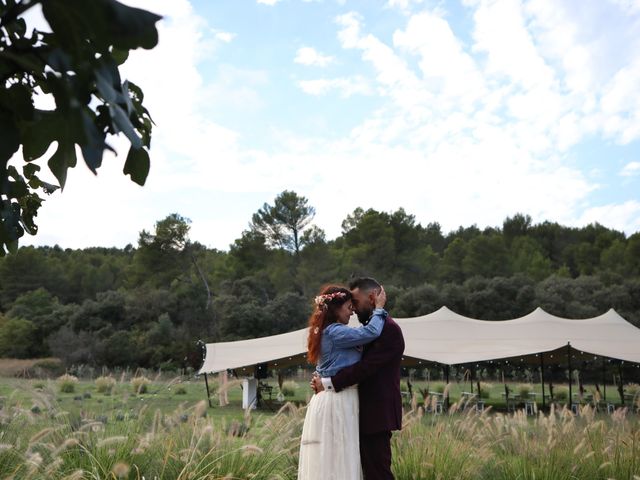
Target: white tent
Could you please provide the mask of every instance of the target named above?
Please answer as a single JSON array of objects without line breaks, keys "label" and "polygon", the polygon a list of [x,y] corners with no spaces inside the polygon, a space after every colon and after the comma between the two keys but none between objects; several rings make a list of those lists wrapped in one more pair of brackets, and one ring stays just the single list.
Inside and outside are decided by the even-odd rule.
[{"label": "white tent", "polygon": [[[396,319],[402,329],[405,341],[405,356],[407,360],[411,359],[437,362],[450,365],[525,356],[557,350],[569,344],[576,351],[633,362],[640,363],[640,330],[626,321],[612,309],[604,314],[594,318],[581,320],[566,319],[554,316],[539,308],[525,316],[514,320],[492,321],[478,320],[465,317],[443,307],[437,311],[420,317]],[[252,375],[254,366],[268,362],[270,368],[278,368],[290,365],[305,363],[307,328],[284,334],[247,340],[206,344],[206,355],[204,363],[199,373],[214,373],[229,369],[239,369],[239,374]],[[350,324],[356,326],[357,322],[354,316]]]}]

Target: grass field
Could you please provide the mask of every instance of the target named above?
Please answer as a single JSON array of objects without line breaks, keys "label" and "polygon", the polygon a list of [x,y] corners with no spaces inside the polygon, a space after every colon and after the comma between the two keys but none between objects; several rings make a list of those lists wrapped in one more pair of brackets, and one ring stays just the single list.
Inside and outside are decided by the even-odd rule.
[{"label": "grass field", "polygon": [[[109,394],[99,393],[96,381],[71,381],[73,391],[62,392],[64,381],[3,379],[0,384],[0,479],[100,479],[104,478],[157,479],[295,479],[299,439],[308,389],[304,382],[299,383],[288,403],[271,405],[277,412],[265,409],[245,413],[240,407],[241,391],[233,382],[228,390],[230,406],[207,408],[203,382],[178,378],[151,381],[145,394],[137,394],[128,377],[117,378]],[[588,406],[581,407],[580,415],[576,416],[565,409],[552,409],[550,413],[527,416],[521,411],[511,414],[493,413],[490,409],[481,414],[454,403],[451,414],[439,415],[425,414],[420,395],[408,404],[402,432],[394,434],[394,470],[397,479],[568,479],[640,479],[640,422],[637,414],[622,408],[613,415],[597,414]],[[466,385],[449,387],[454,400]],[[500,399],[500,386],[492,386],[490,395]],[[216,381],[211,381],[211,388],[217,389]],[[416,383],[415,390],[426,386]]]}]

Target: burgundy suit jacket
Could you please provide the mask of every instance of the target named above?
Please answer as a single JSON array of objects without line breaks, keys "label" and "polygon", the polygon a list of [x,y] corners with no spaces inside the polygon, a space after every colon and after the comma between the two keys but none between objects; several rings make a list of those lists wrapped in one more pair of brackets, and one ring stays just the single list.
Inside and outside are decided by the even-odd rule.
[{"label": "burgundy suit jacket", "polygon": [[361,361],[341,370],[331,378],[334,389],[338,391],[357,383],[359,391],[360,411],[360,434],[370,434],[401,429],[402,421],[402,403],[400,389],[400,365],[405,345],[401,329],[391,317],[387,317],[380,336],[365,347]]}]

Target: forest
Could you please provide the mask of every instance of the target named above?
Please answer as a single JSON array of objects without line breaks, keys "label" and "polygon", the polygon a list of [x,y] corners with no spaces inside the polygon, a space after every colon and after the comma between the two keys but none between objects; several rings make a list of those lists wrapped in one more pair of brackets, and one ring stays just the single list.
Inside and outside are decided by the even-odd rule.
[{"label": "forest", "polygon": [[311,311],[312,299],[321,285],[330,282],[346,283],[354,276],[373,276],[386,286],[391,314],[398,318],[428,314],[444,305],[463,315],[492,321],[520,317],[539,307],[555,315],[571,318],[591,318],[612,308],[635,325],[640,327],[640,232],[630,235],[595,224],[577,228],[546,221],[534,225],[530,216],[519,213],[505,219],[502,225],[481,229],[474,225],[444,233],[437,221],[423,225],[404,209],[388,212],[357,208],[342,221],[342,233],[331,241],[313,222],[315,211],[306,198],[286,190],[252,216],[245,231],[223,252],[189,240],[190,220],[176,213],[157,221],[153,231],[140,231],[137,244],[119,248],[64,249],[60,246],[22,247],[15,253],[0,258],[0,356],[14,358],[59,357],[65,365],[80,364],[111,367],[126,366],[179,368],[188,354],[194,353],[196,340],[226,341],[277,334],[303,328]]}]

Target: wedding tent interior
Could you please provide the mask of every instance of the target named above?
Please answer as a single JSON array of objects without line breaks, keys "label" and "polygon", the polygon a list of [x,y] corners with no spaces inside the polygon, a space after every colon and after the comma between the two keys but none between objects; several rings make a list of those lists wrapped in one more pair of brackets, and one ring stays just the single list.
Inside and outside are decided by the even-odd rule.
[{"label": "wedding tent interior", "polygon": [[[574,366],[599,363],[612,359],[640,364],[640,329],[628,322],[612,309],[597,317],[586,319],[565,319],[550,314],[539,308],[524,317],[511,320],[488,321],[468,318],[443,307],[432,313],[418,317],[395,319],[402,330],[405,341],[404,366],[439,364],[448,370],[448,366],[490,362],[532,364],[544,375],[544,367],[554,365]],[[239,377],[259,377],[260,369],[278,369],[305,364],[307,329],[302,329],[290,333],[233,342],[210,343],[205,345],[203,365],[198,373],[207,374],[231,370]],[[349,325],[357,326],[357,319],[353,316]]]}]

